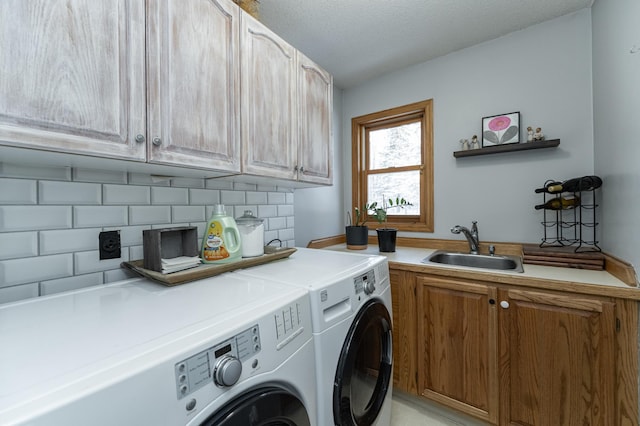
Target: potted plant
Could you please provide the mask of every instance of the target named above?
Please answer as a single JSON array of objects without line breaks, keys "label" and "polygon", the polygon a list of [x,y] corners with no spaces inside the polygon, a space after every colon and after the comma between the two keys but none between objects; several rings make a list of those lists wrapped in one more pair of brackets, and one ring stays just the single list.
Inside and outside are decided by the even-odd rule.
[{"label": "potted plant", "polygon": [[368,218],[369,205],[367,204],[361,209],[355,206],[355,221],[352,223],[350,212],[347,212],[347,224],[345,228],[346,240],[347,248],[354,250],[362,250],[367,248],[368,244],[368,228],[366,225]]},{"label": "potted plant", "polygon": [[396,243],[397,229],[387,227],[387,211],[392,208],[402,208],[413,205],[403,198],[396,197],[395,201],[390,198],[387,200],[383,198],[382,206],[378,206],[377,201],[368,205],[368,209],[381,226],[384,222],[384,226],[377,229],[379,250],[381,252],[395,252]]}]

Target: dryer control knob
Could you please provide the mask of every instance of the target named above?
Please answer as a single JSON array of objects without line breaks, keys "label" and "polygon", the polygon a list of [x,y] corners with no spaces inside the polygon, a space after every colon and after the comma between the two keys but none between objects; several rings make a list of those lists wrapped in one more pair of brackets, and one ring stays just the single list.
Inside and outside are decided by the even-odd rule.
[{"label": "dryer control knob", "polygon": [[364,291],[366,295],[368,295],[372,294],[375,290],[375,286],[374,282],[366,281],[364,283]]},{"label": "dryer control knob", "polygon": [[242,364],[237,358],[226,355],[216,361],[213,374],[215,385],[227,387],[234,385],[240,377],[242,370]]}]

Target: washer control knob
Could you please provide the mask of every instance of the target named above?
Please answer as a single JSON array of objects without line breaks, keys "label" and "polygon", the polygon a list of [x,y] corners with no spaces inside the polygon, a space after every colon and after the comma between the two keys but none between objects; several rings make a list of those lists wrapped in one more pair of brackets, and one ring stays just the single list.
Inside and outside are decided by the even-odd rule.
[{"label": "washer control knob", "polygon": [[227,387],[234,385],[240,377],[242,370],[242,363],[236,358],[228,355],[224,355],[216,361],[214,368],[214,374],[213,372],[214,381],[218,386]]},{"label": "washer control knob", "polygon": [[370,281],[364,281],[364,292],[367,296],[368,295],[372,294],[375,290],[375,286],[374,282]]}]

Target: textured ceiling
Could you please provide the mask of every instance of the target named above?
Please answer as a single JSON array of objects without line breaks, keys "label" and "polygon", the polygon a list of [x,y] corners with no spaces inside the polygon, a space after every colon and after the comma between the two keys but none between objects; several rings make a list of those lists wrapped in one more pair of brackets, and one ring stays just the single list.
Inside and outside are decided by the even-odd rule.
[{"label": "textured ceiling", "polygon": [[259,0],[259,13],[261,21],[279,35],[334,75],[334,83],[341,88],[352,87],[368,79],[465,48],[592,5],[594,0]]}]

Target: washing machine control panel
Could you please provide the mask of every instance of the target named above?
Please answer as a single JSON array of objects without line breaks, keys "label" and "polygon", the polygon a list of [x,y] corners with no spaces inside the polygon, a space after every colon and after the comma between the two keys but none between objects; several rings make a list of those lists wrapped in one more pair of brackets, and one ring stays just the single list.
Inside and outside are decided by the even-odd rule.
[{"label": "washing machine control panel", "polygon": [[355,295],[364,292],[366,296],[372,294],[375,290],[376,279],[376,275],[373,269],[354,277],[354,283]]},{"label": "washing machine control panel", "polygon": [[242,368],[242,362],[260,352],[261,346],[259,326],[256,324],[248,329],[220,343],[175,364],[175,371],[177,398],[181,399],[209,383],[213,380],[218,386],[232,386],[239,378]]}]

